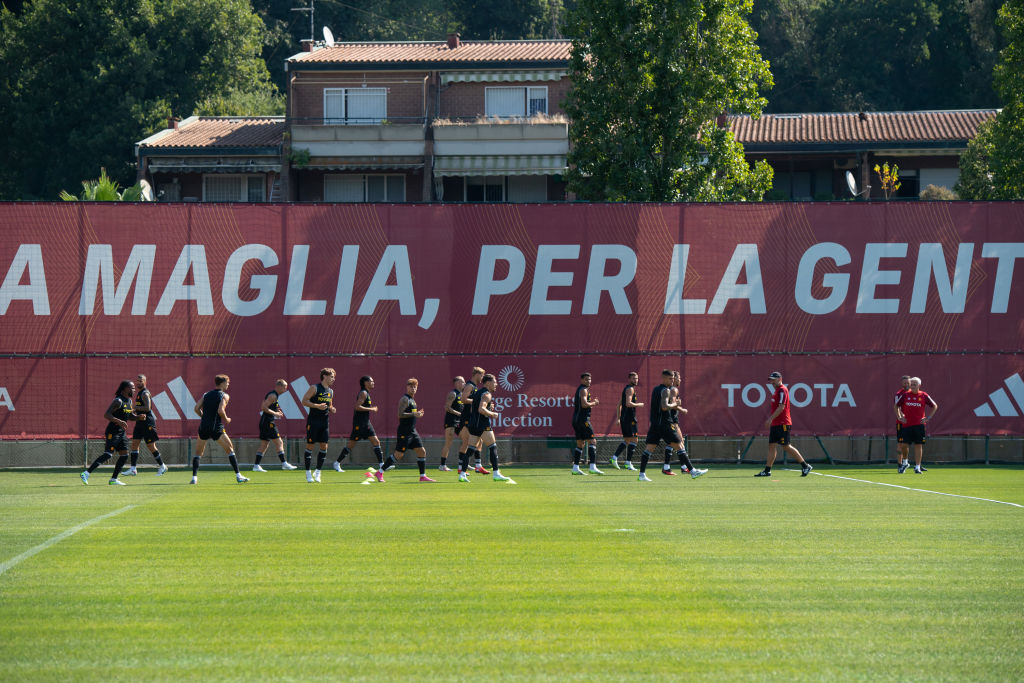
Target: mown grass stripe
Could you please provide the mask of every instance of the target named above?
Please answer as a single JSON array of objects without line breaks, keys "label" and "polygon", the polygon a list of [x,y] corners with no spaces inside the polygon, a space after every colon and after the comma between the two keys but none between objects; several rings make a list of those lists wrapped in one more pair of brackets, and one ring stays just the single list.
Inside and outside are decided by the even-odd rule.
[{"label": "mown grass stripe", "polygon": [[[1021,508],[1024,508],[1021,504],[993,499],[929,490],[888,483],[860,479],[838,475],[827,474],[816,472],[810,472],[814,475],[841,479],[858,482],[873,484],[912,491],[927,493],[938,495],[968,499],[989,502]],[[801,470],[789,469],[787,471],[799,472]]]}]

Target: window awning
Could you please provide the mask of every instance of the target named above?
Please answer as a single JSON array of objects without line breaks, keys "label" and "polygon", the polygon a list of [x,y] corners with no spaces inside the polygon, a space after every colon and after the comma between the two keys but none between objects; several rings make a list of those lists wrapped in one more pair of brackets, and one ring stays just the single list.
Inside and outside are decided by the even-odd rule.
[{"label": "window awning", "polygon": [[507,71],[481,71],[445,72],[441,73],[441,84],[445,85],[455,82],[512,82],[535,81],[557,81],[567,76],[567,70],[563,69],[553,70]]},{"label": "window awning", "polygon": [[293,169],[301,171],[306,169],[323,170],[410,170],[422,169],[424,165],[423,156],[417,156],[408,157],[398,156],[390,157],[386,156],[355,156],[351,157],[315,157],[307,164],[301,168],[293,167]]},{"label": "window awning", "polygon": [[149,173],[266,173],[270,172],[279,173],[281,168],[278,158],[200,158],[150,157],[148,164]]},{"label": "window awning", "polygon": [[554,175],[563,173],[567,170],[566,157],[562,155],[489,155],[485,156],[436,156],[434,162],[434,174],[438,176],[484,176],[507,175]]}]

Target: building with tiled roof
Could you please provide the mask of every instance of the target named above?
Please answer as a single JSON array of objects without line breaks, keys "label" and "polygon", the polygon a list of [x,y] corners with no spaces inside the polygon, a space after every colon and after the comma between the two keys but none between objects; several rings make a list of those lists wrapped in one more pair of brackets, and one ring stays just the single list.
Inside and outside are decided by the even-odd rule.
[{"label": "building with tiled roof", "polygon": [[[305,51],[286,59],[289,81],[286,117],[192,117],[136,144],[141,177],[148,178],[162,198],[203,201],[543,201],[566,200],[564,176],[568,151],[568,123],[561,104],[568,92],[569,40],[463,41],[454,33],[446,41],[322,44],[304,43]],[[995,110],[912,112],[768,114],[761,117],[729,116],[726,123],[744,146],[750,163],[765,158],[776,170],[772,199],[830,199],[848,197],[847,172],[852,172],[858,192],[879,196],[871,171],[875,163],[899,164],[903,196],[915,197],[928,184],[952,187],[958,176],[958,159],[982,122],[995,116]]]}]

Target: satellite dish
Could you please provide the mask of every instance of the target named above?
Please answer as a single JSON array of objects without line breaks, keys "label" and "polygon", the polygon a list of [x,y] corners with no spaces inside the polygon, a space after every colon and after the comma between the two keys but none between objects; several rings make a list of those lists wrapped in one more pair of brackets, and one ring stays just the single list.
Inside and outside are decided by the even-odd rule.
[{"label": "satellite dish", "polygon": [[153,190],[150,184],[144,179],[139,181],[142,191],[142,200],[150,202],[154,201],[154,195]]},{"label": "satellite dish", "polygon": [[335,45],[335,41],[334,36],[331,30],[325,25],[322,30],[324,38],[325,44],[328,47],[332,47]]},{"label": "satellite dish", "polygon": [[856,197],[859,194],[857,190],[855,178],[851,170],[847,170],[845,174],[848,188],[851,194]]}]

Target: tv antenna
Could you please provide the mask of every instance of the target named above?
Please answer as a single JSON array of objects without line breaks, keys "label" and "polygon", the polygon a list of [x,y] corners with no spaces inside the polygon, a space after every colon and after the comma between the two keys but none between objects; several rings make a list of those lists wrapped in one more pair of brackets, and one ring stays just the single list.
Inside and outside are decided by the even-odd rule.
[{"label": "tv antenna", "polygon": [[309,39],[311,42],[315,41],[314,28],[314,15],[315,11],[314,6],[314,0],[309,0],[309,6],[307,7],[291,8],[291,11],[300,12],[307,12],[309,16],[310,35]]},{"label": "tv antenna", "polygon": [[852,196],[857,197],[865,196],[864,197],[870,196],[871,185],[866,185],[863,191],[858,191],[856,181],[853,173],[851,170],[847,170],[845,175],[846,177],[847,186]]},{"label": "tv antenna", "polygon": [[324,43],[326,47],[334,47],[335,43],[335,39],[333,34],[329,27],[325,26],[322,29],[324,39]]}]

